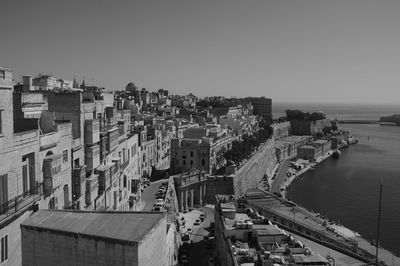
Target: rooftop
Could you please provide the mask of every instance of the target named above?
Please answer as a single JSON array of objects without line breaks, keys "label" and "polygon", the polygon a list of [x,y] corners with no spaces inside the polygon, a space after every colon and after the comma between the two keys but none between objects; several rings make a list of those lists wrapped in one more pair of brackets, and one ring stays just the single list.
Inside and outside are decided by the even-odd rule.
[{"label": "rooftop", "polygon": [[311,137],[307,135],[302,135],[298,136],[294,135],[293,136],[289,136],[281,138],[280,141],[286,142],[293,143],[305,140]]},{"label": "rooftop", "polygon": [[152,212],[100,212],[78,211],[41,210],[40,210],[21,224],[22,227],[32,229],[42,229],[86,236],[94,238],[101,238],[119,240],[134,243],[140,242],[147,233],[159,223],[164,216],[164,213]]},{"label": "rooftop", "polygon": [[328,142],[329,141],[324,139],[321,139],[313,141],[313,143],[318,144],[324,144]]}]

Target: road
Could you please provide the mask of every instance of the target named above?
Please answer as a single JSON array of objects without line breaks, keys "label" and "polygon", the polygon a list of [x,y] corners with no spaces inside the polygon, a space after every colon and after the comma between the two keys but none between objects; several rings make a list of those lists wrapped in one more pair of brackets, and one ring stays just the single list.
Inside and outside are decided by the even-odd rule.
[{"label": "road", "polygon": [[[212,247],[207,248],[207,241],[211,241],[209,240],[204,240],[204,236],[208,236],[210,231],[210,223],[214,221],[214,211],[213,207],[207,206],[198,208],[188,213],[184,214],[180,213],[180,217],[184,216],[186,221],[186,227],[181,229],[184,233],[189,227],[192,228],[192,232],[190,236],[192,243],[188,247],[188,251],[189,265],[197,266],[201,266],[208,265],[208,258],[214,256],[213,252],[214,250],[215,242]],[[196,226],[193,225],[194,221],[199,218],[201,212],[206,213],[206,218],[200,225]],[[215,240],[211,240],[213,242]]]},{"label": "road", "polygon": [[140,208],[138,208],[138,211],[151,211],[152,208],[155,203],[155,195],[157,192],[160,185],[164,182],[168,182],[168,179],[161,179],[163,180],[159,180],[152,182],[151,183],[149,187],[145,188],[141,195],[141,201]]},{"label": "road", "polygon": [[290,164],[290,160],[288,159],[284,161],[282,167],[280,167],[279,171],[276,176],[272,185],[271,190],[272,193],[276,193],[275,192],[279,194],[280,192],[280,187],[282,183],[283,183]]},{"label": "road", "polygon": [[321,255],[326,258],[328,255],[334,258],[335,262],[337,266],[357,266],[364,265],[365,263],[347,255],[342,253],[335,250],[319,244],[315,242],[295,234],[291,233],[292,236],[297,240],[301,241],[305,246],[309,247],[312,251],[317,253]]}]

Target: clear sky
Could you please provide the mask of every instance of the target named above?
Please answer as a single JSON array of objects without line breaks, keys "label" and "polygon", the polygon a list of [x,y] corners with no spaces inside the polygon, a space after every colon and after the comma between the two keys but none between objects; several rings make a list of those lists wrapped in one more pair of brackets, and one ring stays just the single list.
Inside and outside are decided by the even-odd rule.
[{"label": "clear sky", "polygon": [[123,89],[128,82],[133,81],[140,87],[151,89],[168,88],[172,93],[183,94],[193,93],[199,96],[215,95],[234,96],[268,96],[274,101],[299,102],[400,102],[400,1],[354,0],[301,0],[295,1],[277,0],[249,1],[237,0],[181,0],[105,1],[81,0],[71,1],[43,0],[1,0],[0,65],[12,68],[18,81],[23,74],[51,73],[60,78],[71,79],[76,75],[79,82],[85,77],[86,82],[114,89]]}]

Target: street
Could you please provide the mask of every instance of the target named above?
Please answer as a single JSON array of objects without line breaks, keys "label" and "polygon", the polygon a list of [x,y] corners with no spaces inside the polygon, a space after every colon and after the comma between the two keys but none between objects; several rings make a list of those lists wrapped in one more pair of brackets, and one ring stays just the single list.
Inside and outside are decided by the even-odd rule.
[{"label": "street", "polygon": [[[214,221],[214,209],[212,205],[207,206],[198,208],[186,214],[180,213],[178,218],[185,217],[186,224],[184,228],[181,228],[181,232],[187,232],[188,227],[192,229],[190,236],[192,243],[188,245],[188,257],[189,261],[188,265],[199,266],[209,265],[208,262],[209,257],[213,257],[213,253],[215,245],[213,240],[205,240],[204,237],[209,235],[210,231],[210,223]],[[206,214],[205,220],[199,225],[193,225],[194,221],[199,218],[199,216],[202,212]],[[212,245],[207,247],[207,242],[212,243]]]},{"label": "street", "polygon": [[276,193],[275,192],[279,194],[280,192],[280,187],[282,183],[283,183],[290,164],[290,160],[288,159],[284,161],[283,164],[272,183],[271,192],[274,193]]},{"label": "street", "polygon": [[146,188],[144,190],[141,195],[141,202],[139,205],[140,207],[136,210],[139,211],[151,211],[152,208],[155,203],[155,195],[158,190],[159,186],[164,182],[168,182],[168,179],[161,179],[163,180],[158,180],[153,182]]}]

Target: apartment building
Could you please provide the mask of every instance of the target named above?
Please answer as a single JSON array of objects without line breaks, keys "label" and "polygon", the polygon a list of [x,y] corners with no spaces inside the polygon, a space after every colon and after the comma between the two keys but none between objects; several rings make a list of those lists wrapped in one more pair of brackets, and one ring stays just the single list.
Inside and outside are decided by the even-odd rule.
[{"label": "apartment building", "polygon": [[237,139],[237,136],[232,136],[225,131],[221,131],[219,127],[209,127],[208,129],[200,128],[198,130],[191,128],[186,136],[189,138],[177,139],[173,139],[171,143],[171,169],[172,173],[177,173],[194,169],[205,171],[207,173],[211,173],[213,172],[225,164],[224,152],[230,149],[233,141]]},{"label": "apartment building", "polygon": [[28,93],[14,92],[12,80],[12,70],[0,67],[0,159],[2,163],[0,167],[0,227],[1,249],[0,265],[21,265],[21,248],[20,241],[21,237],[20,224],[37,209],[63,209],[70,208],[72,196],[71,160],[72,140],[72,124],[66,121],[56,120],[47,111],[48,104],[39,95]]}]

